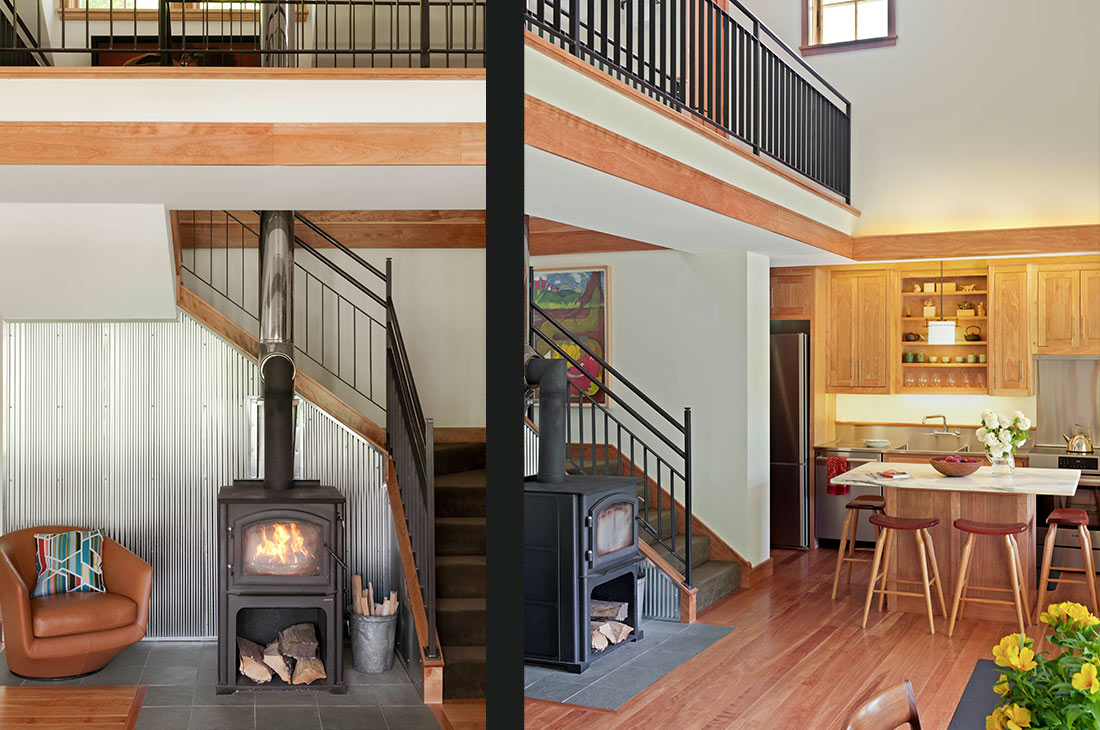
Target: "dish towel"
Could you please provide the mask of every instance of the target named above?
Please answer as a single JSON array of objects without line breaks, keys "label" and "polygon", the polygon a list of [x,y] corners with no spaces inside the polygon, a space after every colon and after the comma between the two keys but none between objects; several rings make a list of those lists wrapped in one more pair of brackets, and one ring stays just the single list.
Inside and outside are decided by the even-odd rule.
[{"label": "dish towel", "polygon": [[834,495],[846,495],[850,492],[848,485],[834,483],[833,478],[842,474],[849,470],[848,460],[843,457],[838,457],[832,456],[827,458],[827,494]]}]

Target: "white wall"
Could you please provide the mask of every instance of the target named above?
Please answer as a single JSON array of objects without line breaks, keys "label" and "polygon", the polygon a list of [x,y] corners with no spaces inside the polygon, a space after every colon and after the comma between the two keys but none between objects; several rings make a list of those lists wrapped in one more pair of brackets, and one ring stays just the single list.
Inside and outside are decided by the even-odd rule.
[{"label": "white wall", "polygon": [[875,423],[905,423],[920,424],[923,415],[944,414],[951,425],[978,425],[981,411],[989,409],[1005,414],[1020,410],[1035,422],[1037,409],[1035,396],[1025,397],[967,395],[899,394],[883,395],[858,394],[837,394],[836,399],[836,420],[840,422]]},{"label": "white wall", "polygon": [[[592,265],[609,265],[610,363],[678,418],[685,406],[693,408],[693,513],[750,562],[757,565],[769,557],[769,369],[768,258],[745,252],[692,254],[670,251],[531,257],[535,268]],[[618,409],[625,422],[631,420]]]},{"label": "white wall", "polygon": [[[898,3],[897,46],[812,56],[805,59],[853,102],[853,205],[863,212],[854,229],[855,235],[1095,223],[1100,221],[1100,47],[1094,35],[1100,24],[1100,4],[1093,0],[1061,0],[1039,4],[1025,0],[925,0]],[[800,3],[793,0],[746,0],[748,6],[795,49],[801,41]]]}]

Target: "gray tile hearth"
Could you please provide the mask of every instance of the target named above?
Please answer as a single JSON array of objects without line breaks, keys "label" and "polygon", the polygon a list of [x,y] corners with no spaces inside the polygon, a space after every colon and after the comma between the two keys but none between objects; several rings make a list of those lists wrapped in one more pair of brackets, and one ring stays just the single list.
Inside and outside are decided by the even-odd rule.
[{"label": "gray tile hearth", "polygon": [[241,692],[218,696],[214,690],[217,651],[215,642],[142,642],[126,649],[102,671],[86,677],[62,682],[25,680],[10,673],[0,659],[0,686],[95,686],[146,685],[148,691],[135,730],[439,730],[439,725],[430,709],[420,702],[419,693],[397,661],[392,670],[379,674],[358,673],[350,665],[350,652],[345,651],[345,677],[349,691],[343,695],[306,690]]},{"label": "gray tile hearth", "polygon": [[642,623],[643,637],[640,641],[616,648],[612,654],[597,660],[581,675],[556,669],[531,665],[524,667],[525,697],[612,710],[617,709],[678,667],[734,630],[730,627],[695,624],[684,624],[652,620]]}]

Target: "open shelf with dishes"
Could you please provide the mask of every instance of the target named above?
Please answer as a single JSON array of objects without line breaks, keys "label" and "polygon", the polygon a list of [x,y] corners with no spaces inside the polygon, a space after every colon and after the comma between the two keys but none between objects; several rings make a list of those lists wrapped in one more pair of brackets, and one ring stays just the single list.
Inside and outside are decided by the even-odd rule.
[{"label": "open shelf with dishes", "polygon": [[[899,366],[896,387],[901,393],[982,394],[988,392],[988,328],[987,269],[952,267],[941,272],[938,264],[933,267],[900,271],[899,314],[900,347],[896,350]],[[928,322],[942,320],[955,322],[955,339],[953,343],[933,344],[928,343]]]}]

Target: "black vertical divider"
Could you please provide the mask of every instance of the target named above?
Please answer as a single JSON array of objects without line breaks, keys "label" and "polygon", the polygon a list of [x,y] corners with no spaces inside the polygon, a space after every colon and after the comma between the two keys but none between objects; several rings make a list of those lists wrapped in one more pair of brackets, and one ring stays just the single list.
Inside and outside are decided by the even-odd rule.
[{"label": "black vertical divider", "polygon": [[525,238],[523,210],[523,102],[524,2],[491,2],[486,5],[486,67],[486,363],[487,575],[487,672],[486,709],[488,730],[516,730],[523,727],[523,481],[524,477],[522,416],[524,387],[523,354],[527,335],[525,321]]}]

